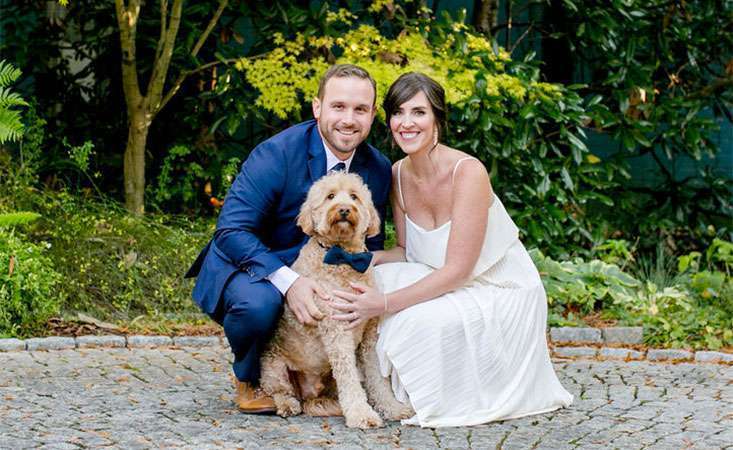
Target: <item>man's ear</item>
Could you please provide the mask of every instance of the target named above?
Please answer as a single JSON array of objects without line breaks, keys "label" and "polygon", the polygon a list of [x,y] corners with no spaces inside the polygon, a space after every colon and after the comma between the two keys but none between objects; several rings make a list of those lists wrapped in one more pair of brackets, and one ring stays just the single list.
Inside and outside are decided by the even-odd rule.
[{"label": "man's ear", "polygon": [[320,100],[317,96],[313,98],[312,103],[312,107],[313,115],[316,120],[320,120],[321,106],[321,102]]}]

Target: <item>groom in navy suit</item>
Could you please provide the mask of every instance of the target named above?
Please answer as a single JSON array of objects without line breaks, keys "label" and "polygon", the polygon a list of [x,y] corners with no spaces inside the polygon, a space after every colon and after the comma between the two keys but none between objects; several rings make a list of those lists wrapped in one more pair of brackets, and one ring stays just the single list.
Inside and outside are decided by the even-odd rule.
[{"label": "groom in navy suit", "polygon": [[[329,297],[316,281],[297,274],[290,267],[307,238],[296,225],[296,217],[311,185],[330,170],[345,170],[359,174],[371,190],[374,203],[384,223],[391,181],[391,166],[388,159],[365,141],[369,133],[376,111],[376,83],[364,69],[353,65],[337,65],[330,68],[321,79],[317,96],[312,103],[314,119],[291,127],[258,145],[245,161],[225,200],[213,238],[200,254],[185,276],[198,276],[192,296],[202,310],[223,326],[234,356],[233,370],[236,378],[235,402],[241,411],[254,413],[274,411],[273,401],[255,389],[260,375],[259,358],[277,323],[283,309],[283,298],[300,322],[313,325],[324,316],[314,303],[314,296]],[[384,244],[384,224],[380,234],[367,240],[369,250],[382,249]]]}]

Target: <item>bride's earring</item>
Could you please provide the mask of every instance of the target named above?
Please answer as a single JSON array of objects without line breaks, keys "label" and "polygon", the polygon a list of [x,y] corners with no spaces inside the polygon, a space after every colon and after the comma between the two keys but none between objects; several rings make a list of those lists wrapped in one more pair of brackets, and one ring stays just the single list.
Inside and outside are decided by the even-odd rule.
[{"label": "bride's earring", "polygon": [[436,125],[434,128],[434,134],[433,147],[437,146],[438,142],[438,129]]}]

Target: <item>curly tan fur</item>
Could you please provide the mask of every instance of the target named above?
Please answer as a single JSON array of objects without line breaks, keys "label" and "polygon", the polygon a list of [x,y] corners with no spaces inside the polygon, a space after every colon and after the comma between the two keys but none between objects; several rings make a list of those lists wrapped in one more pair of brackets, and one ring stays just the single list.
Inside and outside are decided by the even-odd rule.
[{"label": "curly tan fur", "polygon": [[[339,405],[349,427],[368,428],[382,426],[382,420],[367,402],[367,396],[361,384],[362,366],[369,398],[379,412],[389,419],[405,418],[412,414],[412,410],[394,399],[390,386],[379,372],[374,346],[376,342],[376,319],[353,330],[346,330],[344,322],[332,319],[330,315],[336,312],[326,301],[316,298],[317,307],[327,314],[316,326],[303,326],[286,307],[274,336],[262,358],[261,386],[273,397],[279,415],[288,416],[301,413],[305,407],[306,413],[317,414],[330,402],[323,396],[324,380],[331,374],[336,384]],[[372,203],[370,192],[358,175],[338,172],[323,177],[311,187],[296,222],[310,237],[293,266],[295,272],[316,280],[328,291],[350,289],[349,281],[375,286],[371,267],[364,273],[359,273],[349,266],[323,264],[326,249],[338,244],[350,253],[366,251],[365,238],[379,233],[380,223],[379,216]],[[301,405],[296,388],[289,377],[289,372],[294,372],[301,383],[300,392],[305,404]],[[360,348],[365,331],[368,338]],[[357,348],[360,359],[357,363]]]}]

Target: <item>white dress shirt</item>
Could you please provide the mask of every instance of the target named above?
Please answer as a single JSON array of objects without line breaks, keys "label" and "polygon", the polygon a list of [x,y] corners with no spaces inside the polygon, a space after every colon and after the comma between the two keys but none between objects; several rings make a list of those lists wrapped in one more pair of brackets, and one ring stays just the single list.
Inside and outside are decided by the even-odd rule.
[{"label": "white dress shirt", "polygon": [[[266,277],[284,296],[288,290],[299,276],[299,274],[287,266],[283,266]],[[328,146],[322,138],[326,156],[326,163],[327,173],[337,164],[341,162],[345,163],[345,171],[348,172],[355,153],[355,151],[351,153],[351,154],[347,160],[340,160]]]}]

